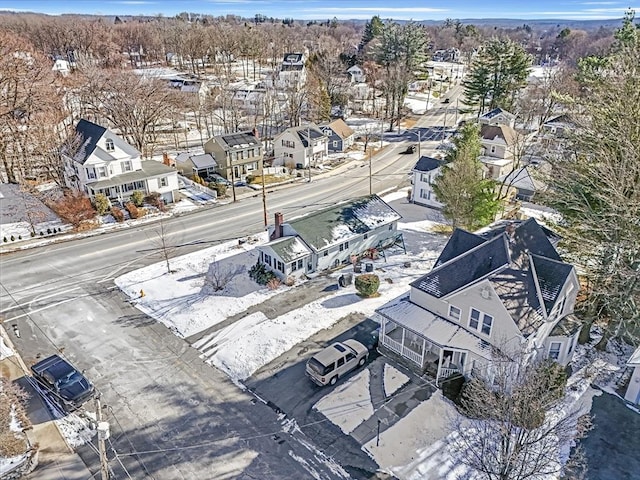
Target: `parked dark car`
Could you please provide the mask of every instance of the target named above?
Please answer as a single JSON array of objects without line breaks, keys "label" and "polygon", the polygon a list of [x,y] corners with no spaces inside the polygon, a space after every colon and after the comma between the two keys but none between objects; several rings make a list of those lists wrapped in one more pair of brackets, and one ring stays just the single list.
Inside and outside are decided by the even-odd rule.
[{"label": "parked dark car", "polygon": [[70,412],[80,408],[83,404],[94,396],[95,392],[94,387],[87,378],[68,362],[58,355],[53,355],[35,364],[31,367],[34,377],[40,385],[42,393],[49,399],[65,411]]},{"label": "parked dark car", "polygon": [[412,154],[416,152],[416,145],[409,145],[405,150],[400,153],[404,154]]},{"label": "parked dark car", "polygon": [[450,99],[449,98],[445,98],[443,101],[444,104],[446,104],[450,103]]},{"label": "parked dark car", "polygon": [[229,186],[231,185],[231,182],[220,175],[218,174],[209,174],[207,178],[208,181]]}]

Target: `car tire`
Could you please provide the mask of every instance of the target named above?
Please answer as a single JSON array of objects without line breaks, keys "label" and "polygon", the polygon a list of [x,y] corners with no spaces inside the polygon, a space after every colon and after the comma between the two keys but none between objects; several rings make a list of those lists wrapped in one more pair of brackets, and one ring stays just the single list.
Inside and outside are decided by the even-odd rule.
[{"label": "car tire", "polygon": [[329,384],[333,386],[334,385],[336,384],[338,378],[339,377],[335,376],[330,380]]},{"label": "car tire", "polygon": [[358,366],[361,367],[365,365],[367,359],[365,358],[367,357],[363,357],[363,359],[362,357],[358,363]]}]

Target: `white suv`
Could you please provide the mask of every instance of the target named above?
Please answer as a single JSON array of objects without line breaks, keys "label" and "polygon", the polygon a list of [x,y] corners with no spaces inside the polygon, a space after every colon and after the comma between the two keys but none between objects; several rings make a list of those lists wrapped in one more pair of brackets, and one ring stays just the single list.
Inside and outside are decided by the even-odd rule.
[{"label": "white suv", "polygon": [[306,374],[312,381],[320,386],[329,384],[334,385],[338,379],[357,367],[365,364],[368,358],[368,349],[362,344],[355,340],[350,339],[343,342],[333,344],[316,354],[308,360],[306,367]]}]

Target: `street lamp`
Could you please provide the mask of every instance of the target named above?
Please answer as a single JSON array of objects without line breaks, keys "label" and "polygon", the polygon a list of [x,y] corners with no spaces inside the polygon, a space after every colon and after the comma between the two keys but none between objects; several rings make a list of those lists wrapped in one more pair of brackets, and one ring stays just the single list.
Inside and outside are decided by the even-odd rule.
[{"label": "street lamp", "polygon": [[417,147],[418,159],[422,158],[421,157],[421,131],[419,128],[417,132],[414,132],[408,131],[406,132],[412,135],[416,135],[417,136],[418,144],[417,142],[418,149]]}]

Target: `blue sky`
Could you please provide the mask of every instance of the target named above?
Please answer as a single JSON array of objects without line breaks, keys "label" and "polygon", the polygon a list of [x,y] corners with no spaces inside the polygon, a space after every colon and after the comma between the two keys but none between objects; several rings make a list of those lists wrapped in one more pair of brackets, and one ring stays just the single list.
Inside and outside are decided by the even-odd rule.
[{"label": "blue sky", "polygon": [[[257,13],[280,18],[291,17],[298,19],[326,19],[336,17],[340,19],[369,19],[374,15],[401,20],[440,20],[448,18],[505,18],[528,19],[596,19],[621,18],[625,10],[630,7],[628,2],[611,1],[549,0],[527,1],[523,0],[405,0],[394,8],[392,0],[200,0],[194,1],[170,0],[0,0],[0,10],[31,11],[51,14],[70,13],[81,13],[111,15],[128,15],[139,14],[172,16],[183,11],[219,15],[234,14],[251,18]],[[635,10],[640,12],[640,8],[631,6]]]}]

